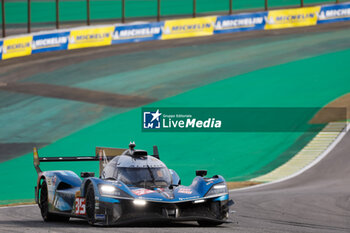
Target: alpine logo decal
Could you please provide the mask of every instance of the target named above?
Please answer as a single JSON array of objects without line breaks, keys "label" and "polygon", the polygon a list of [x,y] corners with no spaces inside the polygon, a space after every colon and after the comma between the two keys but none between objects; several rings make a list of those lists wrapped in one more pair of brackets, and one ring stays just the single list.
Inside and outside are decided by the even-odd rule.
[{"label": "alpine logo decal", "polygon": [[155,191],[147,189],[136,189],[131,191],[133,192],[133,193],[138,196],[145,195],[150,193],[154,193]]}]

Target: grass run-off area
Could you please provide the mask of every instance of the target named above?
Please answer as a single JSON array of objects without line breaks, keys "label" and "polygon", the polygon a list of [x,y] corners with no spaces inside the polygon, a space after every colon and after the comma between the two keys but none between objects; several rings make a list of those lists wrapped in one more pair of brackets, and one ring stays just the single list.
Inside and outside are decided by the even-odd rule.
[{"label": "grass run-off area", "polygon": [[[250,132],[216,133],[145,133],[141,132],[141,108],[136,108],[124,113],[116,115],[78,131],[53,143],[39,151],[39,155],[52,156],[94,155],[95,146],[118,147],[125,148],[130,141],[135,141],[138,149],[145,149],[151,152],[152,145],[158,145],[161,159],[171,168],[178,172],[184,184],[189,185],[194,176],[196,169],[207,169],[210,175],[221,174],[229,181],[244,181],[272,170],[279,164],[274,161],[279,159],[281,163],[292,156],[300,147],[306,143],[299,139],[305,136],[302,132]],[[258,70],[216,82],[148,105],[154,107],[321,107],[340,96],[350,92],[350,83],[348,65],[349,50],[343,50]],[[3,204],[33,198],[36,175],[33,165],[32,154],[28,154],[0,164],[0,181],[2,185],[0,196]],[[54,163],[42,164],[43,170],[64,169],[76,171],[93,171],[98,173],[98,166],[96,162],[81,162],[77,163]]]}]

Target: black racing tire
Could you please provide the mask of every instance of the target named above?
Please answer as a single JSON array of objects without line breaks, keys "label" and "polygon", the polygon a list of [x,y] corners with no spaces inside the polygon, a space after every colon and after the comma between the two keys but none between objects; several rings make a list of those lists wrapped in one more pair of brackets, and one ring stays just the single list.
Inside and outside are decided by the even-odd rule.
[{"label": "black racing tire", "polygon": [[218,221],[202,220],[199,220],[197,221],[200,226],[207,227],[212,227],[220,225],[224,223],[219,221],[227,219],[228,215],[228,206],[226,202],[223,206],[221,202],[212,202],[210,206],[211,212],[212,210],[215,214]]},{"label": "black racing tire", "polygon": [[86,199],[86,213],[88,222],[90,225],[94,225],[96,221],[95,216],[95,195],[94,188],[92,183],[91,182],[88,186],[85,197]]},{"label": "black racing tire", "polygon": [[40,193],[39,208],[40,208],[42,217],[45,222],[68,222],[70,218],[69,216],[65,216],[54,214],[49,212],[48,191],[48,189],[46,181],[44,180],[41,185]]},{"label": "black racing tire", "polygon": [[213,227],[218,226],[224,223],[220,222],[210,221],[206,221],[200,220],[202,221],[197,221],[200,226],[205,227]]}]

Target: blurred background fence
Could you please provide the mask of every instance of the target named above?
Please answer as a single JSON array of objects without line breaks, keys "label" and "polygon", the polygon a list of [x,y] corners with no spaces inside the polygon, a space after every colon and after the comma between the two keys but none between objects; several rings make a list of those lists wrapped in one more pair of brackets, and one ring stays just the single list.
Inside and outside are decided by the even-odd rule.
[{"label": "blurred background fence", "polygon": [[327,0],[1,0],[0,22],[2,26],[2,36],[4,37],[9,34],[15,34],[32,31],[81,25],[99,24],[109,22],[114,22],[112,23],[141,20],[160,20],[165,18],[206,15],[215,14],[230,14],[242,11],[248,11],[265,10],[273,8],[290,7],[297,7],[317,4],[334,3],[344,2],[349,0],[335,0],[331,1]]}]

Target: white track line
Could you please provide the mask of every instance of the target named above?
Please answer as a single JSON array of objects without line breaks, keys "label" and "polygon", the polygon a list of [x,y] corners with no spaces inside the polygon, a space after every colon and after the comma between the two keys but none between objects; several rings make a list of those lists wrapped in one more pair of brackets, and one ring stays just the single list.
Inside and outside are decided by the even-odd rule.
[{"label": "white track line", "polygon": [[345,128],[326,150],[311,163],[302,169],[295,173],[291,175],[281,179],[267,183],[260,184],[248,187],[241,188],[237,189],[232,189],[228,192],[244,191],[258,188],[274,184],[283,182],[293,178],[301,174],[314,166],[318,163],[325,157],[330,153],[346,134],[349,129],[350,124],[347,124],[346,128]]},{"label": "white track line", "polygon": [[0,209],[15,208],[29,207],[36,206],[36,204],[30,204],[28,205],[21,205],[7,206],[0,207]]}]

